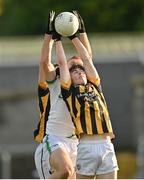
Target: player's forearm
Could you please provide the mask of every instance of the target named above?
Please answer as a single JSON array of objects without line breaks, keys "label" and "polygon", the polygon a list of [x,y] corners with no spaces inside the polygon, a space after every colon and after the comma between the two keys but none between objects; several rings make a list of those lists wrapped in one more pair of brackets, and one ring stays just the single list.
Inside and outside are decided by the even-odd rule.
[{"label": "player's forearm", "polygon": [[56,41],[56,52],[57,60],[59,65],[62,66],[66,64],[67,64],[67,62],[64,50],[62,44],[62,42],[60,41]]},{"label": "player's forearm", "polygon": [[91,47],[90,42],[86,33],[87,32],[80,33],[80,37],[79,35],[80,40],[87,50],[91,58],[92,58],[92,51]]},{"label": "player's forearm", "polygon": [[41,53],[40,63],[43,64],[51,65],[51,56],[53,44],[53,39],[52,41],[51,35],[45,34],[44,39],[44,40],[42,48]]},{"label": "player's forearm", "polygon": [[87,50],[80,40],[78,38],[74,38],[73,40],[72,38],[72,42],[80,56],[84,63],[87,63],[88,61],[92,61],[92,60]]},{"label": "player's forearm", "polygon": [[53,44],[52,36],[51,35],[45,34],[44,38],[43,47],[42,45],[41,55],[39,67],[39,79],[48,80],[50,81],[55,79],[55,69],[51,61],[51,56]]},{"label": "player's forearm", "polygon": [[84,64],[85,71],[87,75],[88,79],[95,78],[99,78],[97,71],[93,63],[92,59],[87,51],[87,50],[78,38],[74,38],[72,41],[78,52]]},{"label": "player's forearm", "polygon": [[62,44],[62,42],[60,41],[56,41],[56,50],[57,62],[59,66],[60,70],[60,79],[65,82],[68,82],[70,78],[69,70],[68,68],[67,61],[64,50]]}]

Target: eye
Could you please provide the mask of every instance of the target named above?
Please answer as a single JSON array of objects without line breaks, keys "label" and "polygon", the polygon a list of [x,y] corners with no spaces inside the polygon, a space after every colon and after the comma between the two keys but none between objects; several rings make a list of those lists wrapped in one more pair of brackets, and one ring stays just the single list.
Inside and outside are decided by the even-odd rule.
[{"label": "eye", "polygon": [[71,72],[76,73],[78,71],[75,69]]},{"label": "eye", "polygon": [[75,74],[79,73],[75,70],[72,72]]}]

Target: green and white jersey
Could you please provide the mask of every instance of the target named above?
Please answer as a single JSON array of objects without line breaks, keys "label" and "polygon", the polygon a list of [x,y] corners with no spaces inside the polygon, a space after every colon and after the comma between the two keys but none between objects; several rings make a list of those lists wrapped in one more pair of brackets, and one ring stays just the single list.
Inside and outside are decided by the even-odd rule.
[{"label": "green and white jersey", "polygon": [[63,99],[61,95],[60,81],[58,77],[54,82],[50,83],[48,83],[48,85],[50,93],[50,110],[47,123],[46,124],[46,134],[59,135],[57,136],[69,137],[75,134],[75,128],[70,116],[70,114]]}]

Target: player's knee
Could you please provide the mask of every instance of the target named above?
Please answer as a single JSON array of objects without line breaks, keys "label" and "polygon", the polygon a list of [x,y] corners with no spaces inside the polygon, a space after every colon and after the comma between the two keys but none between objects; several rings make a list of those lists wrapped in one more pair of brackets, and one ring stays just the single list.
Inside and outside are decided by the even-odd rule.
[{"label": "player's knee", "polygon": [[74,168],[70,166],[66,166],[68,167],[63,167],[62,171],[61,172],[61,177],[65,179],[69,178],[70,177],[74,174]]}]

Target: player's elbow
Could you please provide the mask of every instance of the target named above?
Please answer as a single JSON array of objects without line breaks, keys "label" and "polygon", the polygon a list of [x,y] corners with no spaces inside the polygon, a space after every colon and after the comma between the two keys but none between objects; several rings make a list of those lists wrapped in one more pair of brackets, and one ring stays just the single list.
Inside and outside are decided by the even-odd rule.
[{"label": "player's elbow", "polygon": [[40,65],[46,65],[48,60],[47,57],[43,57],[43,55],[40,59]]},{"label": "player's elbow", "polygon": [[67,66],[67,62],[64,61],[60,59],[58,60],[58,64],[60,68],[66,66]]},{"label": "player's elbow", "polygon": [[54,67],[53,66],[51,63],[47,63],[44,59],[41,59],[40,64],[40,66],[44,69],[50,70]]},{"label": "player's elbow", "polygon": [[43,60],[41,60],[40,63],[41,66],[46,66],[47,64],[48,63]]}]

